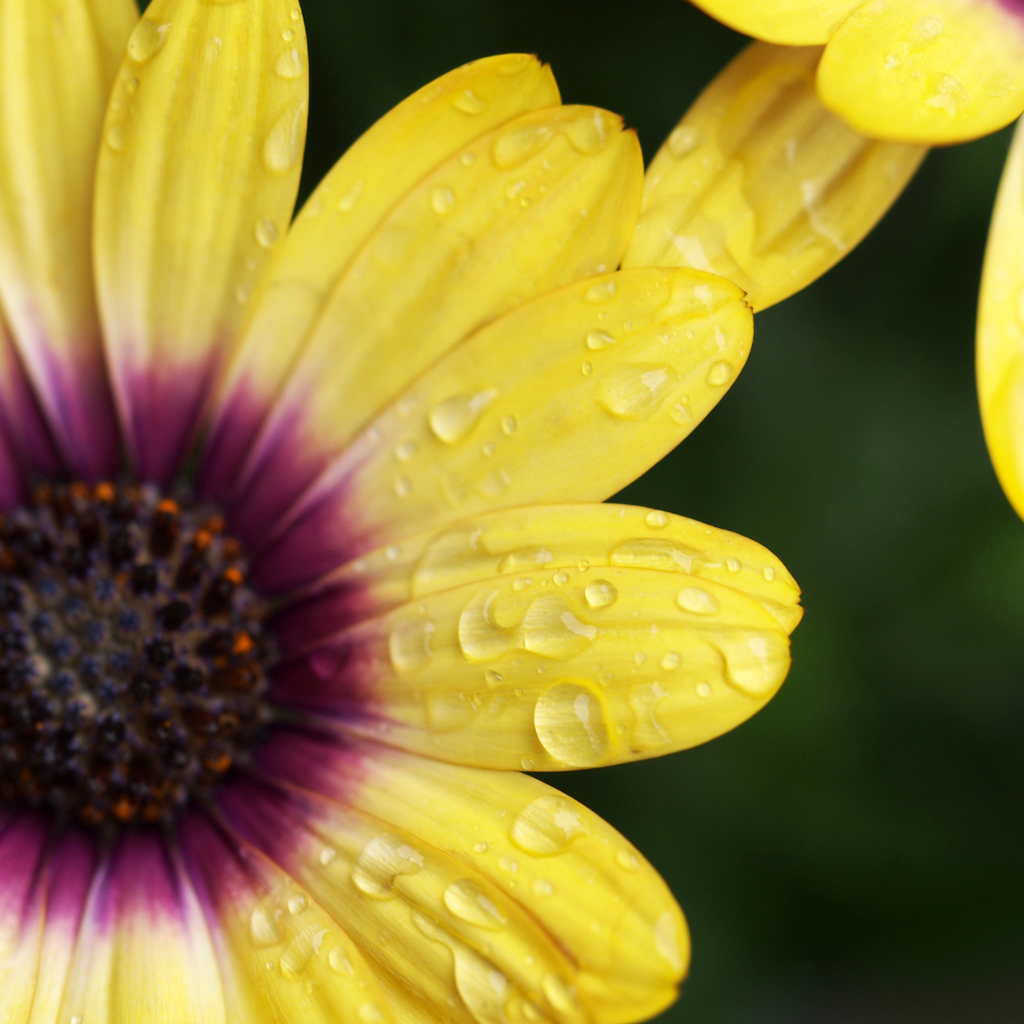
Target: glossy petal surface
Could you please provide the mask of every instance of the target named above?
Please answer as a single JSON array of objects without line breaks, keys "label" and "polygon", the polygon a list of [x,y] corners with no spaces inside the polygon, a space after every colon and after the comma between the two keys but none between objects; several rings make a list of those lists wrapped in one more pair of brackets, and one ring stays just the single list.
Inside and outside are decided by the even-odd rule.
[{"label": "glossy petal surface", "polygon": [[990,455],[1003,488],[1018,514],[1024,516],[1024,129],[1018,127],[1002,179],[988,241],[979,306],[977,345],[977,380],[983,424]]},{"label": "glossy petal surface", "polygon": [[306,485],[345,447],[366,420],[448,350],[480,326],[546,291],[618,265],[639,210],[643,164],[635,134],[623,132],[619,118],[591,107],[557,107],[525,114],[477,140],[470,148],[442,163],[400,202],[371,236],[336,288],[249,459],[230,515],[244,538],[255,546]]},{"label": "glossy petal surface", "polygon": [[221,386],[204,469],[205,488],[216,498],[226,497],[261,421],[342,274],[388,211],[437,165],[503,123],[529,110],[557,105],[560,99],[551,70],[526,55],[504,55],[480,60],[453,71],[419,90],[383,117],[348,150],[314,192],[274,253],[271,268],[255,293],[231,362]]},{"label": "glossy petal surface", "polygon": [[256,570],[264,585],[274,590],[304,582],[381,543],[487,510],[538,501],[600,500],[610,496],[667,453],[696,426],[724,394],[747,359],[752,335],[752,316],[738,288],[719,278],[691,270],[644,269],[603,276],[576,283],[523,306],[475,334],[434,366],[385,409],[289,512],[280,535],[257,560]]},{"label": "glossy petal surface", "polygon": [[211,3],[204,0],[155,0],[132,34],[109,109],[98,169],[95,247],[100,304],[114,386],[126,440],[139,475],[163,483],[176,472],[206,402],[224,348],[233,337],[268,251],[288,227],[297,190],[306,120],[308,86],[304,32],[297,8],[290,0],[266,0],[260,3]]},{"label": "glossy petal surface", "polygon": [[691,0],[699,7],[718,20],[747,35],[778,44],[799,45],[821,44],[826,41],[861,0]]},{"label": "glossy petal surface", "polygon": [[623,266],[677,265],[718,273],[742,287],[755,311],[768,307],[810,284],[852,250],[880,219],[903,190],[927,152],[923,147],[877,142],[859,135],[821,104],[815,92],[814,70],[820,50],[812,48],[785,48],[758,42],[747,49],[709,86],[666,141],[647,171],[641,215]]},{"label": "glossy petal surface", "polygon": [[244,799],[228,796],[227,814],[260,845],[273,853],[324,907],[348,922],[354,941],[386,980],[403,990],[404,1000],[429,1019],[444,1015],[464,1024],[536,1021],[615,1023],[649,1017],[670,1002],[688,961],[689,943],[684,920],[668,890],[643,858],[616,832],[582,806],[537,781],[517,773],[493,773],[453,767],[367,744],[340,755],[333,743],[293,735],[267,749],[262,761],[276,776],[327,794],[332,799],[255,790]]},{"label": "glossy petal surface", "polygon": [[823,102],[846,119],[857,130],[876,137],[927,144],[955,143],[982,136],[1007,124],[1024,111],[1024,8],[1014,0],[937,0],[871,0],[859,6],[832,36],[818,69],[818,89]]},{"label": "glossy petal surface", "polygon": [[618,566],[651,568],[710,580],[736,589],[758,601],[790,633],[800,621],[799,588],[780,561],[769,550],[739,535],[656,510],[606,503],[589,505],[533,506],[512,508],[463,520],[446,528],[415,534],[370,552],[346,564],[291,603],[276,617],[276,633],[286,652],[297,653],[346,626],[433,593],[502,576],[519,576],[537,569],[564,570],[575,575],[585,563],[595,578]]},{"label": "glossy petal surface", "polygon": [[44,406],[56,440],[72,472],[92,478],[112,473],[117,466],[118,444],[114,412],[106,377],[93,285],[90,250],[93,185],[105,105],[130,32],[139,15],[133,0],[4,0],[0,14],[0,296],[21,355]]}]

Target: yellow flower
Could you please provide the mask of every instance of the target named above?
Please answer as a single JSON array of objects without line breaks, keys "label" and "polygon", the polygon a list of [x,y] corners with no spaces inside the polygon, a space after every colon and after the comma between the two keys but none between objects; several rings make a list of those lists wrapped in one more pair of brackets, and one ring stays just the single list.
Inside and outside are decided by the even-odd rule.
[{"label": "yellow flower", "polygon": [[1003,127],[1024,112],[1024,2],[1020,0],[692,0],[695,4],[738,31],[774,43],[807,46],[826,45],[817,70],[817,88],[823,103],[860,132],[877,138],[925,144],[955,143],[982,136]]},{"label": "yellow flower", "polygon": [[1018,514],[1024,516],[1024,339],[1024,128],[1018,125],[1000,186],[989,236],[980,296],[977,341],[977,380],[984,431],[991,458],[1003,488]]},{"label": "yellow flower", "polygon": [[[305,129],[308,55],[296,0],[154,0],[140,22],[130,0],[3,0],[0,4],[0,298],[6,322],[0,351],[0,1020],[44,1022],[443,1020],[482,1024],[619,1024],[653,1015],[672,1001],[690,954],[684,917],[659,876],[612,827],[520,769],[569,770],[654,756],[709,740],[756,713],[783,683],[799,610],[797,585],[774,555],[746,539],[659,511],[601,503],[686,437],[727,390],[749,354],[753,319],[740,287],[707,270],[651,266],[632,238],[645,187],[638,143],[615,116],[590,106],[562,106],[551,72],[527,55],[504,55],[464,66],[422,89],[373,126],[336,165],[292,224]],[[809,220],[784,236],[796,253],[822,230]],[[831,251],[799,268],[802,282],[834,261]]]}]

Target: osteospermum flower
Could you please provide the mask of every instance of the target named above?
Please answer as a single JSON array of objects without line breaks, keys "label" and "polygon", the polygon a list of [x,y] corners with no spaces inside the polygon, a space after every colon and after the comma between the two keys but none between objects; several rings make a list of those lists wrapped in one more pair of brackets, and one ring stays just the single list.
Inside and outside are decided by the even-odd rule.
[{"label": "osteospermum flower", "polygon": [[154,0],[141,21],[129,0],[3,0],[0,4],[0,298],[9,328],[0,339],[0,616],[0,1020],[31,1022],[437,1020],[483,1024],[629,1022],[671,1002],[688,960],[687,928],[671,894],[643,858],[608,825],[520,769],[572,769],[653,756],[705,741],[749,717],[775,693],[789,666],[788,635],[800,618],[797,585],[773,555],[743,538],[662,512],[599,503],[681,441],[724,394],[750,352],[751,314],[740,287],[704,270],[640,266],[616,272],[633,234],[644,186],[638,143],[613,114],[561,104],[551,72],[527,55],[500,56],[458,69],[412,96],[372,128],[333,169],[291,225],[308,104],[303,24],[296,0]]},{"label": "osteospermum flower", "polygon": [[772,43],[807,46],[825,45],[815,77],[822,102],[862,133],[879,138],[925,144],[955,143],[982,136],[1005,126],[1024,111],[1024,2],[1020,0],[691,0],[708,13],[741,32]]},{"label": "osteospermum flower", "polygon": [[1018,125],[1000,186],[989,236],[980,297],[977,340],[977,380],[982,418],[988,449],[1002,487],[1019,515],[1024,515],[1024,128]]}]

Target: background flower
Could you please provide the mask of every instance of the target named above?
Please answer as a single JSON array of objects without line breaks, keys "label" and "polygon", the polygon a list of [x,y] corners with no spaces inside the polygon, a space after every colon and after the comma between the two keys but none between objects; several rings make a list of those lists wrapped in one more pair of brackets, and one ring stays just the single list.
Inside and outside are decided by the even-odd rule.
[{"label": "background flower", "polygon": [[[973,338],[978,282],[988,222],[1010,135],[1004,132],[968,146],[933,152],[894,210],[855,252],[810,289],[759,315],[753,355],[731,394],[688,441],[625,496],[753,535],[781,555],[802,585],[810,613],[794,636],[794,667],[779,696],[751,723],[712,744],[668,759],[554,779],[625,831],[672,883],[698,940],[691,977],[668,1019],[681,1024],[944,1024],[1016,1022],[1021,1004],[1024,927],[1016,910],[1024,896],[1020,865],[1024,651],[1024,535],[992,472],[981,432],[973,374]],[[339,151],[376,117],[422,82],[479,53],[527,49],[554,63],[566,101],[600,102],[638,128],[649,158],[698,93],[747,42],[680,0],[635,0],[626,11],[618,0],[385,0],[374,5],[305,0],[312,51],[311,146],[305,180],[314,185]]]}]

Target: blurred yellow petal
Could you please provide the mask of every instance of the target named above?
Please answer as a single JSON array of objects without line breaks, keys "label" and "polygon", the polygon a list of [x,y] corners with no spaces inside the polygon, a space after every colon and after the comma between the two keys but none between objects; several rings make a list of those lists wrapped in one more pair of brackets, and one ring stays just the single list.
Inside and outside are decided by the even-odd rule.
[{"label": "blurred yellow petal", "polygon": [[640,539],[622,544],[609,566],[590,567],[586,558],[574,567],[552,569],[535,558],[515,573],[431,593],[338,633],[300,659],[286,663],[277,677],[274,700],[345,719],[345,727],[442,760],[491,768],[553,770],[589,767],[647,758],[701,744],[735,727],[759,710],[781,686],[790,665],[788,632],[760,601],[728,586],[651,566],[673,558],[672,544],[659,548]]},{"label": "blurred yellow petal", "polygon": [[473,335],[419,378],[405,394],[399,394],[316,483],[283,523],[280,540],[260,555],[256,566],[260,579],[273,590],[302,583],[385,541],[496,508],[545,501],[603,500],[625,486],[684,439],[727,391],[748,357],[753,320],[738,288],[719,278],[693,270],[641,269],[593,278],[569,286],[519,308]]},{"label": "blurred yellow petal", "polygon": [[105,1024],[136,1024],[155,1020],[172,1024],[226,1024],[222,992],[214,953],[196,896],[185,874],[165,846],[161,832],[123,833],[114,851],[95,878],[77,940],[57,1021],[90,1021]]},{"label": "blurred yellow petal", "polygon": [[982,419],[990,455],[1003,488],[1019,515],[1024,516],[1024,127],[1018,125],[1001,183],[989,236],[980,296],[977,341],[977,379]]},{"label": "blurred yellow petal", "polygon": [[688,266],[722,275],[744,289],[754,310],[761,310],[806,287],[852,250],[881,218],[908,183],[928,150],[863,138],[822,106],[815,93],[814,70],[820,50],[809,48],[784,48],[758,42],[747,49],[709,86],[666,141],[647,172],[642,210],[623,266]]},{"label": "blurred yellow petal", "polygon": [[860,5],[832,36],[818,69],[818,90],[823,102],[860,131],[879,138],[926,144],[955,143],[982,136],[1006,125],[1024,111],[1024,10],[1019,3],[996,0],[901,0],[887,3],[874,0]]},{"label": "blurred yellow petal", "polygon": [[779,560],[764,547],[739,535],[656,510],[607,503],[586,505],[516,507],[467,519],[446,528],[415,534],[367,553],[341,567],[277,615],[277,635],[288,651],[305,648],[339,629],[339,624],[379,615],[405,602],[465,584],[540,569],[576,571],[585,562],[595,577],[608,567],[627,566],[650,568],[713,581],[742,592],[757,601],[790,633],[800,621],[799,587]]},{"label": "blurred yellow petal", "polygon": [[383,117],[351,147],[314,192],[281,243],[274,250],[272,267],[250,302],[250,310],[219,394],[207,457],[206,488],[223,497],[273,395],[278,391],[305,339],[346,267],[389,210],[438,164],[489,131],[526,111],[559,104],[559,95],[551,70],[527,55],[504,55],[480,60],[453,71],[419,90]]},{"label": "blurred yellow petal", "polygon": [[623,131],[619,117],[591,107],[556,107],[521,115],[440,164],[399,203],[370,237],[334,291],[248,461],[240,493],[238,521],[250,541],[260,537],[257,518],[264,530],[380,407],[453,346],[483,324],[548,290],[617,266],[636,220],[642,186],[642,158],[635,134]]},{"label": "blurred yellow petal", "polygon": [[736,30],[750,36],[777,44],[804,45],[824,43],[861,0],[691,0],[713,17]]},{"label": "blurred yellow petal", "polygon": [[108,475],[116,470],[119,452],[114,412],[107,381],[92,280],[91,232],[94,174],[106,101],[130,32],[139,15],[133,0],[5,0],[0,6],[0,296],[23,360],[47,414],[56,441],[73,472],[89,477]]},{"label": "blurred yellow petal", "polygon": [[95,245],[99,299],[114,385],[128,446],[140,477],[165,482],[176,471],[209,393],[215,371],[242,318],[245,301],[276,238],[287,231],[298,185],[307,109],[306,45],[302,22],[293,0],[265,0],[259,3],[211,3],[204,0],[156,0],[133,31],[110,105],[97,173]]},{"label": "blurred yellow petal", "polygon": [[358,1020],[366,1024],[387,1024],[390,1014],[376,978],[342,924],[335,920],[277,865],[232,837],[226,837],[213,825],[193,815],[179,829],[189,871],[206,912],[224,991],[228,1020],[240,1022],[279,1021],[298,1024],[331,1024]]},{"label": "blurred yellow petal", "polygon": [[[661,879],[625,839],[584,807],[538,781],[518,773],[490,773],[455,767],[369,745],[358,748],[358,782],[336,775],[336,802],[291,794],[265,806],[228,799],[228,812],[274,846],[290,871],[333,916],[348,923],[354,939],[384,978],[399,982],[411,1002],[426,1009],[430,1018],[444,1017],[465,1024],[546,1019],[564,1024],[619,1024],[649,1017],[671,1003],[689,958],[688,934],[681,912]],[[308,750],[285,752],[287,764],[304,769],[299,784],[331,791],[332,745],[307,743]],[[271,814],[287,845],[261,819]],[[288,767],[274,765],[274,774],[288,779]],[[319,755],[315,763],[302,764],[302,756]],[[264,761],[275,761],[273,748]]]}]

